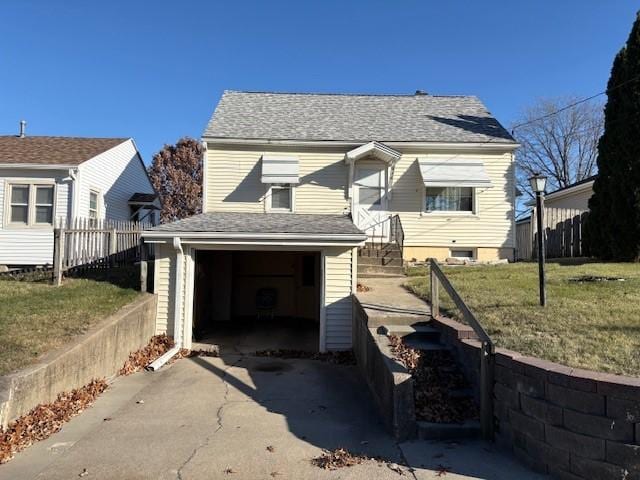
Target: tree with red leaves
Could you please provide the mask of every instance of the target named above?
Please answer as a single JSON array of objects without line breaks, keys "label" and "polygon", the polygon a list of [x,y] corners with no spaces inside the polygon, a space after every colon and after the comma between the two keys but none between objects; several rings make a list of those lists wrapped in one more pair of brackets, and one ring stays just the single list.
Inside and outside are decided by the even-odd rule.
[{"label": "tree with red leaves", "polygon": [[159,194],[162,203],[161,218],[162,223],[170,222],[191,216],[201,212],[202,202],[202,160],[204,151],[201,143],[194,139],[185,136],[174,145],[166,145],[153,156],[152,164],[149,170],[149,174],[154,187]]}]

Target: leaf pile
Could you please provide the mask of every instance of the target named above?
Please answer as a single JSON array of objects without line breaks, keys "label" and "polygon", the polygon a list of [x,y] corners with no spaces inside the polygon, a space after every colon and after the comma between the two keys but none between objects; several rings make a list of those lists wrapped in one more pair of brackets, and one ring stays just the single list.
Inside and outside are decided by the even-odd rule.
[{"label": "leaf pile", "polygon": [[51,403],[38,405],[28,413],[20,417],[9,425],[6,431],[0,433],[0,464],[7,462],[17,453],[37,441],[44,440],[61,429],[63,424],[80,413],[93,403],[97,396],[107,388],[107,382],[103,379],[93,381],[80,388],[59,394],[56,400]]},{"label": "leaf pile", "polygon": [[462,395],[455,395],[454,392],[466,390],[469,386],[450,352],[445,350],[418,350],[405,345],[400,337],[391,334],[389,338],[391,350],[395,358],[403,364],[412,376],[414,381],[414,396],[416,416],[419,420],[437,423],[461,423],[468,419],[474,419],[478,417],[477,407],[470,396]]},{"label": "leaf pile", "polygon": [[363,284],[359,283],[357,283],[357,289],[356,287],[357,292],[367,292],[371,290],[371,288]]},{"label": "leaf pile", "polygon": [[351,350],[343,351],[326,352],[324,353],[287,349],[268,349],[266,350],[256,351],[255,355],[259,357],[268,357],[290,359],[306,359],[319,361],[339,365],[355,365],[356,363],[355,356]]},{"label": "leaf pile", "polygon": [[134,373],[143,369],[149,364],[164,354],[174,346],[174,341],[165,334],[153,336],[148,345],[130,354],[128,359],[118,373],[124,376]]},{"label": "leaf pile", "polygon": [[324,450],[321,455],[311,460],[312,464],[320,468],[327,470],[336,470],[340,468],[349,467],[361,464],[371,458],[360,454],[354,454],[343,448],[338,448],[334,450]]}]

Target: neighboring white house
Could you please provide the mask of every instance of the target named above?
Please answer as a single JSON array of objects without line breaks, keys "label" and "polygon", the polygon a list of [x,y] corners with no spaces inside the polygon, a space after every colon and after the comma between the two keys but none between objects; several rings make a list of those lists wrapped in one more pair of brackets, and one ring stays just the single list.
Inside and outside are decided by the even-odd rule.
[{"label": "neighboring white house", "polygon": [[593,194],[593,185],[596,178],[596,174],[583,180],[545,195],[545,206],[551,208],[558,208],[585,211],[589,211],[588,202]]},{"label": "neighboring white house", "polygon": [[515,244],[515,141],[475,96],[397,95],[292,94],[225,91],[202,137],[204,145],[203,214],[152,229],[144,234],[145,241],[156,245],[157,332],[167,332],[188,349],[193,334],[203,322],[233,322],[236,318],[258,316],[260,295],[270,291],[279,299],[271,315],[309,319],[317,324],[319,351],[351,348],[352,295],[357,285],[358,249],[370,242],[399,244],[405,259],[469,257],[481,260],[513,259]]},{"label": "neighboring white house", "polygon": [[140,155],[132,139],[118,138],[85,138],[17,135],[13,136],[0,136],[0,266],[51,265],[53,258],[53,227],[58,221],[80,218],[122,220],[139,219],[153,220],[157,206],[156,196]]}]

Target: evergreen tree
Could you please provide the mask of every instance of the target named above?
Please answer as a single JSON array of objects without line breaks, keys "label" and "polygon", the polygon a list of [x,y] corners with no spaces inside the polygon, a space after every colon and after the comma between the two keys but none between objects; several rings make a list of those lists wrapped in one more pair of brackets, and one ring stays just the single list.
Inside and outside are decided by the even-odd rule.
[{"label": "evergreen tree", "polygon": [[605,129],[598,146],[598,176],[594,184],[594,193],[589,202],[590,213],[585,224],[585,244],[589,253],[605,260],[628,261],[640,262],[640,13],[638,13],[627,43],[617,55],[614,61],[607,89],[608,100],[605,109]]}]

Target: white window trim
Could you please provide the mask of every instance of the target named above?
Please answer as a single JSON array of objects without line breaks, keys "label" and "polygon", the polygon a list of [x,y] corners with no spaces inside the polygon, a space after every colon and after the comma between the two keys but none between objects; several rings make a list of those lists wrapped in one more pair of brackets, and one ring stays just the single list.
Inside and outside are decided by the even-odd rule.
[{"label": "white window trim", "polygon": [[94,193],[97,195],[96,208],[96,215],[95,219],[98,220],[102,219],[103,203],[103,197],[101,189],[91,187],[89,190],[88,208],[87,213],[88,218],[91,218],[91,194]]},{"label": "white window trim", "polygon": [[[296,185],[292,184],[270,184],[269,188],[265,197],[265,211],[275,213],[295,213]],[[290,201],[291,209],[273,208],[271,206],[272,190],[275,188],[289,188],[290,194]]]},{"label": "white window trim", "polygon": [[[5,180],[4,187],[4,193],[5,199],[4,204],[3,227],[9,229],[53,229],[56,221],[57,199],[57,185],[54,179],[26,178],[12,178]],[[11,198],[12,194],[11,190],[13,185],[22,186],[29,186],[29,194],[27,218],[27,224],[11,222]],[[53,187],[52,223],[35,223],[36,213],[36,186]]]},{"label": "white window trim", "polygon": [[452,217],[450,216],[460,217],[477,218],[479,210],[479,187],[472,187],[472,211],[430,211],[426,210],[426,191],[427,187],[423,184],[421,199],[421,216],[434,217]]}]

